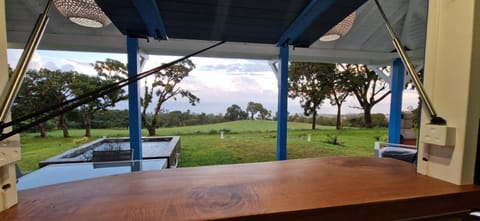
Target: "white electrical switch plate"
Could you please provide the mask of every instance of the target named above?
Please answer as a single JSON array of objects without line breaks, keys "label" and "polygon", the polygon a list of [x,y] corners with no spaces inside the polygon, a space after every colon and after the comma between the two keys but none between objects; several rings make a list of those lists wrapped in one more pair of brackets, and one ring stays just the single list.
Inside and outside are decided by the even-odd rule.
[{"label": "white electrical switch plate", "polygon": [[432,144],[442,146],[454,146],[455,144],[455,128],[453,127],[449,127],[445,125],[441,125],[425,124],[426,125],[422,125],[420,134],[422,139],[421,139],[423,143]]},{"label": "white electrical switch plate", "polygon": [[16,179],[15,162],[20,160],[20,144],[17,137],[16,139],[7,139],[0,142],[0,212],[9,208],[13,206],[18,203],[16,184]]},{"label": "white electrical switch plate", "polygon": [[16,163],[12,163],[7,165],[3,165],[0,169],[0,212],[9,208],[17,204],[18,200],[16,185],[15,164]]}]

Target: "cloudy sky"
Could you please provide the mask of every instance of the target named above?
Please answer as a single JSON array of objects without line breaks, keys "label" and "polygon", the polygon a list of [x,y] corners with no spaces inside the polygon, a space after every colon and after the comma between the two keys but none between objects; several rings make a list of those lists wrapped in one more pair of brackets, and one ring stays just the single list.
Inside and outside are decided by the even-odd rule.
[{"label": "cloudy sky", "polygon": [[[192,107],[187,100],[179,98],[175,101],[172,99],[165,103],[163,108],[171,111],[176,110],[186,111],[188,109],[196,113],[225,113],[226,108],[235,103],[245,109],[249,101],[262,103],[266,108],[275,112],[277,104],[277,80],[267,61],[263,60],[229,59],[197,57],[190,59],[195,63],[196,67],[187,78],[182,81],[180,86],[189,90],[200,98],[200,103]],[[91,75],[97,74],[90,64],[96,61],[102,61],[109,57],[126,63],[127,58],[125,54],[73,52],[45,51],[41,50],[36,52],[30,64],[29,69],[38,69],[43,67],[53,70],[60,69],[64,71],[75,70],[79,72]],[[412,90],[405,90],[403,97],[403,110],[416,107],[418,101],[416,92]],[[177,58],[170,56],[151,56],[143,69],[147,70]],[[351,96],[341,110],[344,114],[361,112],[361,110],[352,107],[358,106],[358,102]],[[388,96],[385,100],[375,106],[372,112],[388,114],[390,98]],[[15,67],[21,53],[21,50],[8,50],[8,60],[11,67]],[[288,109],[289,113],[304,113],[298,101],[289,99]],[[322,114],[335,114],[337,109],[326,102],[318,111]],[[116,108],[125,109],[129,106],[125,103],[120,103]]]}]

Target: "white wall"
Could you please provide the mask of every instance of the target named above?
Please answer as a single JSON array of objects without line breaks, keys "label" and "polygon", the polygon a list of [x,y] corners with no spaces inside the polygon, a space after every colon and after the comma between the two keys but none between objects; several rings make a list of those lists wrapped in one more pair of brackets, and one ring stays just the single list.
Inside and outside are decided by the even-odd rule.
[{"label": "white wall", "polygon": [[[15,168],[15,161],[20,160],[20,146],[18,134],[5,140],[0,141],[0,188],[0,211],[1,211],[10,207],[16,204],[18,200],[17,198]],[[2,93],[8,79],[7,49],[6,29],[5,12],[5,0],[0,0],[0,21],[0,88]],[[4,131],[9,131],[12,129],[8,128]],[[2,188],[7,187],[9,188]]]},{"label": "white wall", "polygon": [[[474,169],[480,113],[480,73],[480,2],[473,0],[429,0],[429,6],[425,66],[425,88],[430,97],[439,116],[447,120],[448,126],[455,128],[455,140],[453,146],[444,146],[424,144],[426,132],[422,130],[420,136],[418,169],[419,173],[438,178],[456,184],[473,184]],[[424,110],[422,118],[422,125],[427,124],[429,119]],[[424,158],[429,161],[421,160]]]}]

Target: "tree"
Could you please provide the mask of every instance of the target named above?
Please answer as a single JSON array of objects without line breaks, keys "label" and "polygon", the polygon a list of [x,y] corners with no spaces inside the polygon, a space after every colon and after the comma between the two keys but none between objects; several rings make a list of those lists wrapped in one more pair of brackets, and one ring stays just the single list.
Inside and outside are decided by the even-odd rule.
[{"label": "tree", "polygon": [[[106,59],[106,62],[98,61],[92,65],[99,75],[96,77],[78,73],[74,73],[74,79],[69,86],[74,95],[78,96],[92,91],[98,88],[117,82],[126,77],[127,69],[126,65],[113,59]],[[104,111],[109,107],[114,107],[117,102],[128,99],[128,97],[123,89],[119,89],[88,103],[84,104],[80,107],[83,117],[83,123],[85,130],[85,137],[91,137],[91,120],[94,113],[101,110]]]},{"label": "tree", "polygon": [[342,68],[344,69],[343,73],[346,77],[345,84],[348,90],[352,92],[355,96],[360,105],[360,107],[364,112],[364,119],[365,123],[364,127],[368,128],[372,128],[372,120],[371,111],[374,106],[381,101],[390,94],[390,90],[388,90],[387,83],[383,80],[373,71],[368,69],[366,65],[360,64],[347,64]]},{"label": "tree", "polygon": [[[97,77],[85,75],[86,74],[75,73],[74,79],[69,87],[72,89],[73,94],[78,97],[83,94],[90,92],[94,90],[100,86],[100,82]],[[106,108],[107,104],[102,101],[103,97],[101,97],[89,102],[81,105],[80,110],[82,114],[83,124],[85,131],[85,136],[90,138],[91,134],[91,118],[94,113],[99,110]]]},{"label": "tree", "polygon": [[317,109],[319,109],[324,99],[331,93],[331,87],[329,75],[335,71],[335,64],[313,63],[305,63],[301,62],[299,63],[292,63],[290,66],[288,84],[289,82],[289,97],[294,98],[300,98],[300,103],[304,110],[304,114],[308,116],[312,115],[313,118],[312,123],[312,130],[315,130],[316,124]]},{"label": "tree", "polygon": [[330,86],[330,93],[329,98],[331,105],[337,106],[336,125],[336,129],[338,130],[342,128],[341,111],[342,104],[344,103],[346,99],[350,94],[349,88],[348,88],[346,83],[348,78],[344,72],[339,72],[337,69],[335,72],[331,72],[331,74],[329,74],[330,79],[329,81],[331,85]]},{"label": "tree", "polygon": [[261,120],[264,120],[271,119],[272,113],[272,112],[264,108],[261,111],[260,109],[259,115],[261,116],[259,116]]},{"label": "tree", "polygon": [[[46,83],[50,93],[49,97],[54,101],[55,105],[61,104],[61,103],[65,102],[68,98],[72,96],[71,90],[68,86],[73,80],[73,72],[71,71],[67,72],[63,72],[59,70],[53,71],[46,69],[41,69],[39,72],[44,74],[48,79]],[[58,116],[58,127],[63,130],[63,137],[69,137],[69,132],[66,118],[64,112]]]},{"label": "tree", "polygon": [[[72,75],[71,72],[63,72],[59,70],[53,71],[43,68],[39,70],[29,70],[27,72],[17,98],[15,101],[13,110],[15,119],[31,113],[34,110],[39,110],[53,107],[65,101],[70,95],[70,90],[67,86],[72,79]],[[63,129],[64,137],[69,137],[68,130],[64,114],[61,114],[58,119],[58,126]],[[47,128],[46,126],[46,122],[42,122],[37,125],[41,137],[45,137]]]},{"label": "tree", "polygon": [[[32,111],[42,107],[43,103],[43,99],[42,99],[44,92],[43,88],[39,87],[40,83],[38,82],[42,81],[42,78],[36,70],[28,70],[25,75],[22,85],[14,102],[12,109],[12,115],[14,119],[24,116],[28,114]],[[39,131],[42,138],[46,137],[46,125],[43,121],[42,123],[38,124],[37,127]],[[36,120],[35,118],[31,120]]]},{"label": "tree", "polygon": [[[158,72],[154,74],[154,78],[149,87],[146,79],[145,82],[145,91],[144,95],[141,99],[142,111],[141,118],[143,126],[147,128],[149,136],[156,136],[156,128],[159,122],[159,115],[161,111],[161,107],[163,103],[172,98],[176,101],[176,96],[179,95],[188,99],[190,104],[194,105],[201,100],[190,91],[180,88],[178,84],[196,67],[191,60],[187,59]],[[147,110],[149,106],[153,101],[154,96],[158,99],[151,118],[148,117]]]},{"label": "tree", "polygon": [[225,119],[229,121],[244,120],[248,118],[248,113],[242,110],[240,106],[236,104],[234,104],[227,108],[225,116]]},{"label": "tree", "polygon": [[261,103],[257,103],[250,101],[247,106],[246,112],[250,114],[250,119],[254,121],[255,117],[257,114],[258,113],[260,119],[264,120],[268,118],[271,114],[271,112],[264,108],[262,104]]},{"label": "tree", "polygon": [[250,119],[253,120],[255,115],[258,111],[256,107],[256,103],[255,103],[251,101],[250,101],[247,106],[246,112],[250,114]]},{"label": "tree", "polygon": [[96,61],[95,64],[91,64],[93,67],[97,72],[99,78],[105,81],[111,81],[106,83],[111,83],[118,82],[128,77],[128,70],[127,65],[126,65],[120,61],[112,59],[107,58],[105,61]]}]

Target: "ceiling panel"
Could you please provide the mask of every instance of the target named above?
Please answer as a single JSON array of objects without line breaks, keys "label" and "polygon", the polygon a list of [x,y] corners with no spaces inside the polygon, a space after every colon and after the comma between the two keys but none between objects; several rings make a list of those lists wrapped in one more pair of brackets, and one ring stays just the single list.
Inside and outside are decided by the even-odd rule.
[{"label": "ceiling panel", "polygon": [[[290,57],[294,60],[326,62],[327,61],[347,61],[359,63],[388,63],[398,56],[392,52],[393,46],[378,12],[372,1],[368,1],[356,11],[357,15],[353,27],[347,35],[335,42],[324,42],[316,41],[308,48],[298,48],[292,49]],[[50,12],[50,20],[43,38],[40,43],[40,49],[79,51],[113,52],[126,53],[126,39],[114,24],[101,29],[95,29],[78,26],[59,14],[57,10],[53,8]],[[286,27],[290,24],[292,16],[301,9],[305,1],[299,1],[303,4],[293,1],[267,1],[272,4],[262,4],[249,9],[249,13],[241,14],[242,7],[246,7],[255,1],[228,0],[216,1],[222,4],[209,12],[216,15],[207,16],[205,21],[200,20],[196,25],[205,24],[207,20],[215,23],[216,28],[211,28],[205,33],[205,37],[222,36],[221,29],[226,29],[230,32],[239,32],[247,38],[256,38],[260,41],[272,41],[271,37],[259,35],[249,30],[247,23],[253,23],[257,20],[264,19],[266,24],[273,21],[267,19],[278,15],[279,8],[287,8],[278,19],[277,26]],[[423,59],[423,52],[425,45],[426,13],[427,0],[380,0],[388,16],[402,40],[410,50],[411,57],[415,60]],[[38,15],[42,11],[46,0],[6,0],[7,34],[9,48],[23,48]],[[225,57],[255,59],[276,59],[278,55],[278,48],[273,44],[257,44],[237,42],[227,42],[226,44],[205,53],[201,56]],[[141,50],[151,54],[178,55],[184,55],[212,44],[214,41],[180,39],[170,37],[169,41],[140,40]],[[186,5],[200,2],[213,2],[204,0],[184,0],[168,1],[164,0],[162,4],[172,3]],[[186,26],[179,26],[175,33],[186,38],[192,31]],[[275,32],[278,28],[265,25],[257,31],[263,33]],[[181,14],[176,16],[179,24],[187,22]],[[185,8],[172,13],[187,13],[191,9]],[[236,7],[226,7],[230,4]],[[233,16],[227,19],[226,15]],[[233,40],[236,36],[230,36]]]}]

